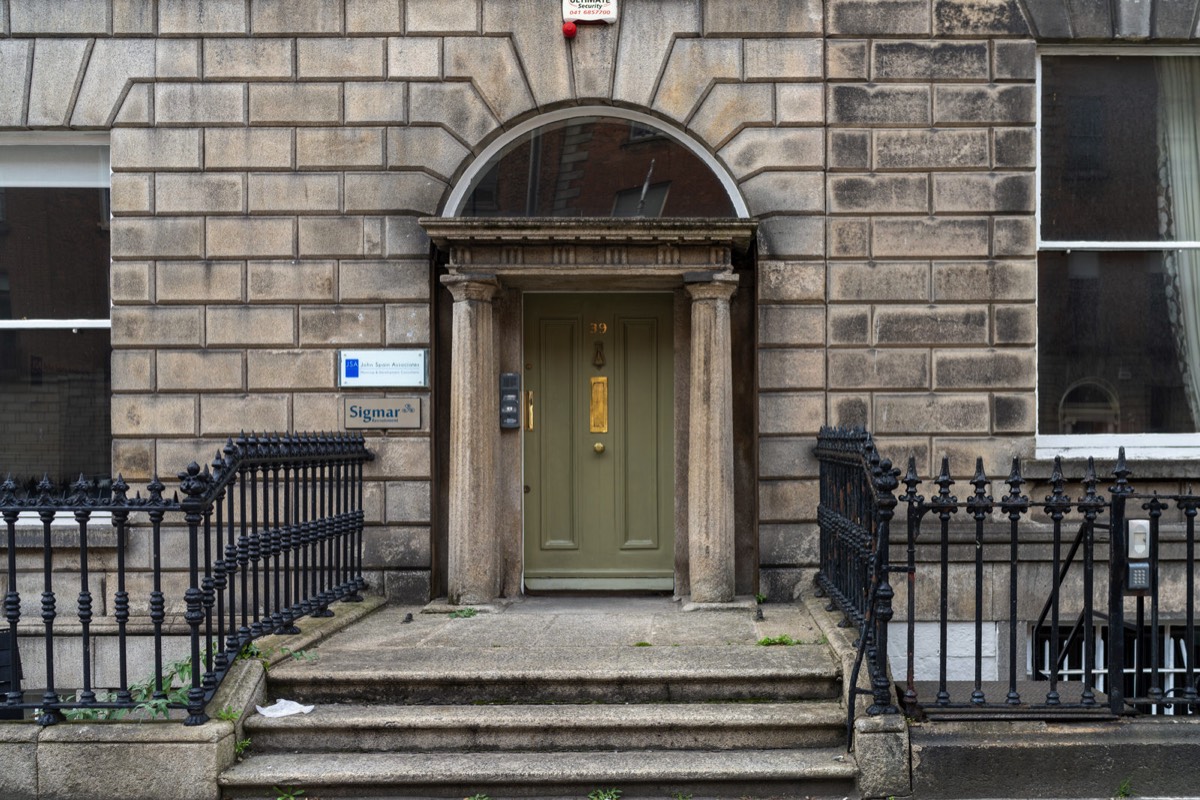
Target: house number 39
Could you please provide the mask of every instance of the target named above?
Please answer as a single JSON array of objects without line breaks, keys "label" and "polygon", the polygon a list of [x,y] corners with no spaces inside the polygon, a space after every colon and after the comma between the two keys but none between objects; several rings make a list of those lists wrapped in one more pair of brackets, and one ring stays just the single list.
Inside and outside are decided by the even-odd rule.
[{"label": "house number 39", "polygon": [[603,322],[592,322],[590,325],[590,333],[595,334],[605,334],[607,331],[607,324]]}]

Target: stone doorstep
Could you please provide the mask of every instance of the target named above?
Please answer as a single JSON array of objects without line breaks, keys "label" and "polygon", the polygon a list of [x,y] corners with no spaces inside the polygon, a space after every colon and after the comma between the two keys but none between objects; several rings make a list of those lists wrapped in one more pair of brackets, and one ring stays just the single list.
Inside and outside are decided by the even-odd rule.
[{"label": "stone doorstep", "polygon": [[[501,613],[520,600],[501,598],[488,603],[457,605],[449,603],[446,598],[439,598],[423,606],[420,613],[425,614],[450,614],[471,608],[480,613]],[[692,602],[690,595],[680,598],[679,610],[683,612],[752,611],[756,608],[757,602],[753,596],[738,596],[728,602]]]},{"label": "stone doorstep", "polygon": [[[123,800],[217,800],[217,775],[235,762],[234,742],[244,737],[242,723],[265,697],[265,672],[259,660],[236,661],[207,708],[210,715],[225,707],[242,710],[237,723],[213,719],[201,726],[186,726],[179,721],[61,723],[43,729],[29,722],[0,722],[0,796],[7,800],[35,800],[40,797],[119,797]],[[303,632],[295,636],[268,636],[256,641],[271,666],[292,658],[283,648],[294,652],[311,647],[386,603],[383,598],[369,596],[361,603],[334,603],[332,618],[306,618],[299,622]]]},{"label": "stone doorstep", "polygon": [[836,701],[813,701],[796,703],[594,704],[431,706],[391,705],[320,705],[310,714],[277,719],[250,717],[244,731],[254,740],[254,753],[327,753],[334,741],[352,742],[355,752],[404,752],[525,751],[667,749],[761,749],[839,746],[844,740],[845,713]]},{"label": "stone doorstep", "polygon": [[483,789],[495,786],[516,788],[614,785],[620,787],[670,785],[699,786],[732,782],[763,787],[786,784],[790,790],[811,783],[819,792],[837,791],[836,796],[844,796],[858,774],[853,762],[840,748],[737,751],[667,751],[519,753],[386,753],[382,754],[342,753],[324,754],[317,760],[308,755],[262,755],[246,760],[222,774],[219,784],[234,796],[255,797],[273,786],[300,786],[312,791],[347,789],[359,795],[370,788],[477,787]]}]

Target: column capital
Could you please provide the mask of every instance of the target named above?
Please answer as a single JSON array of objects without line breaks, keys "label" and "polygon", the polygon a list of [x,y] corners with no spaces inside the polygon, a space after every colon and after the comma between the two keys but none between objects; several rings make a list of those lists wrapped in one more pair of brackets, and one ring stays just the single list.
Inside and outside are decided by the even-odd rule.
[{"label": "column capital", "polygon": [[455,302],[476,301],[491,302],[499,291],[499,282],[495,275],[489,274],[468,274],[460,273],[441,276],[440,281],[451,293]]},{"label": "column capital", "polygon": [[728,301],[736,291],[739,280],[738,276],[728,273],[719,273],[712,276],[711,280],[701,282],[685,283],[685,287],[693,302],[707,300],[721,300]]}]

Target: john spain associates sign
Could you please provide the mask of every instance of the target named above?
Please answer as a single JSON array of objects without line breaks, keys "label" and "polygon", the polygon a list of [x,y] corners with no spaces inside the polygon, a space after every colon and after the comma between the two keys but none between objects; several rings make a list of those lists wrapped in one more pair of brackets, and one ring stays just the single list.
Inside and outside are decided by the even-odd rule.
[{"label": "john spain associates sign", "polygon": [[617,0],[563,0],[563,21],[580,22],[598,22],[615,23],[618,15]]},{"label": "john spain associates sign", "polygon": [[383,350],[345,350],[339,352],[339,387],[347,388],[366,387],[370,388],[389,387],[420,388],[428,387],[427,349],[387,349]]}]

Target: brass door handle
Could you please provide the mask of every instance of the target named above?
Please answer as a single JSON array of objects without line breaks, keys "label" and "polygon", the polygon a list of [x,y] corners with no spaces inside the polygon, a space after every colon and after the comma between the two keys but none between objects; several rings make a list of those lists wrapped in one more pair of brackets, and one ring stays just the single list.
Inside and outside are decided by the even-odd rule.
[{"label": "brass door handle", "polygon": [[526,391],[526,428],[529,432],[534,430],[534,391]]},{"label": "brass door handle", "polygon": [[600,442],[596,442],[593,446],[594,451],[598,454],[601,454],[605,452],[605,445]]}]

